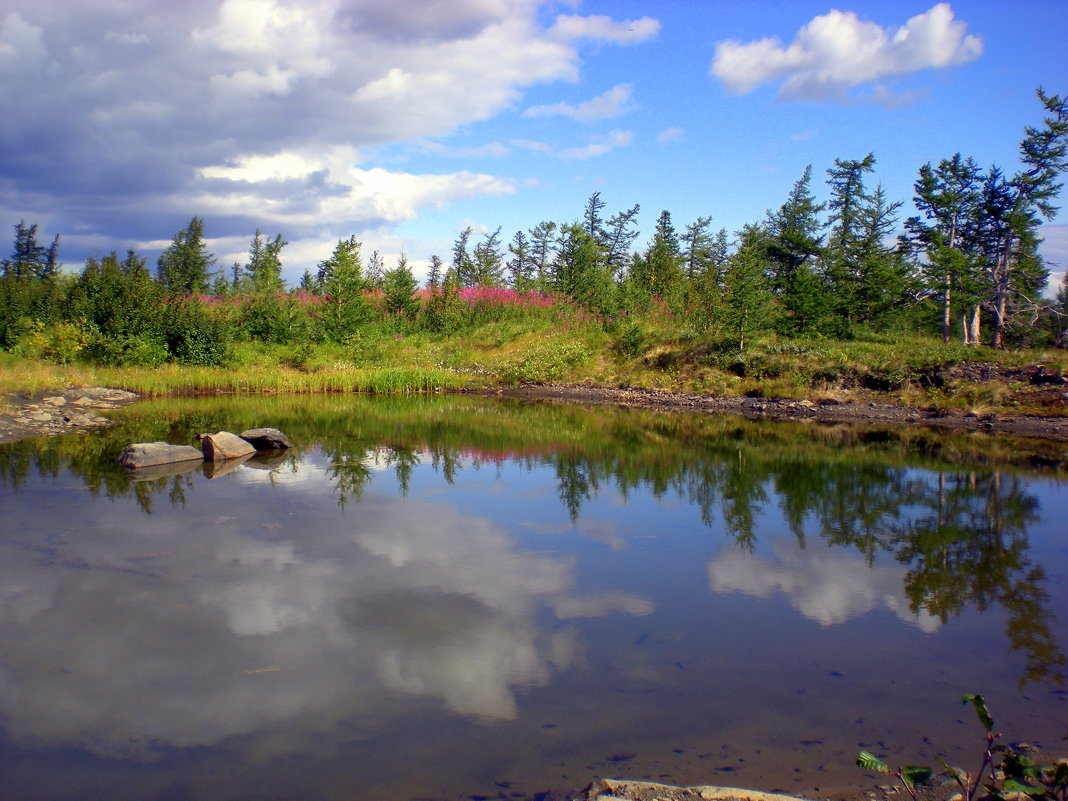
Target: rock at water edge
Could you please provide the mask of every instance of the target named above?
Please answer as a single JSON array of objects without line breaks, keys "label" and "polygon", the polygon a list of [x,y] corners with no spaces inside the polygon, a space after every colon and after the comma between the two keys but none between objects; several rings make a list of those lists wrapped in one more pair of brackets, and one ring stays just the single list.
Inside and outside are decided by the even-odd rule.
[{"label": "rock at water edge", "polygon": [[257,450],[270,450],[287,449],[291,447],[290,441],[283,432],[275,428],[256,428],[244,431],[240,434],[241,438],[249,443]]},{"label": "rock at water edge", "polygon": [[239,458],[255,453],[255,448],[243,439],[230,432],[222,431],[213,434],[201,434],[201,444],[204,458],[209,461],[222,461]]},{"label": "rock at water edge", "polygon": [[149,443],[137,443],[128,445],[119,459],[119,463],[128,468],[133,469],[159,465],[191,461],[203,461],[203,453],[192,446],[174,445],[160,441]]}]

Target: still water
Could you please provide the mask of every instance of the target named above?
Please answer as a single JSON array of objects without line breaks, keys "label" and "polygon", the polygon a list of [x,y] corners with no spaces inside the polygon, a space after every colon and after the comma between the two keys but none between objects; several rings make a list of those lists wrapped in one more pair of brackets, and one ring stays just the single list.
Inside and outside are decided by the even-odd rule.
[{"label": "still water", "polygon": [[[153,402],[123,410],[120,426],[101,433],[0,445],[0,799],[527,799],[552,789],[579,789],[598,776],[746,786],[826,796],[839,786],[874,783],[852,764],[860,747],[906,763],[945,757],[972,765],[983,733],[961,693],[983,692],[1005,737],[1057,748],[1068,727],[1064,650],[1068,639],[1068,483],[1057,448],[1022,458],[1015,443],[979,437],[887,432],[466,398],[386,399],[320,397]],[[188,444],[197,432],[277,426],[294,440],[292,452],[217,468],[132,477],[114,463],[127,442],[157,440]]]}]

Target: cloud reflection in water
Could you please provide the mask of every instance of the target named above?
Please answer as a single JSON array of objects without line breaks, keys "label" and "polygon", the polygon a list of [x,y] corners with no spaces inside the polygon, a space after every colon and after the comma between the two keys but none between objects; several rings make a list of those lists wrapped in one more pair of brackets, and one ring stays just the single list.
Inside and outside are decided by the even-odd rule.
[{"label": "cloud reflection in water", "polygon": [[[579,652],[574,630],[563,624],[551,630],[538,623],[539,610],[551,610],[559,621],[613,613],[648,614],[653,604],[621,592],[580,598],[572,558],[523,552],[504,527],[443,504],[368,492],[359,504],[342,510],[331,499],[332,488],[314,456],[282,484],[256,480],[246,467],[212,486],[240,487],[239,501],[228,491],[221,506],[206,490],[184,508],[161,509],[147,519],[132,504],[77,495],[54,517],[28,511],[0,544],[0,637],[6,656],[0,663],[0,711],[8,737],[27,747],[81,747],[105,755],[150,759],[166,748],[210,745],[245,735],[258,752],[300,750],[343,721],[350,732],[402,715],[418,697],[438,700],[454,713],[493,721],[515,717],[517,689],[547,684],[553,673],[573,665]],[[299,489],[303,502],[294,508],[290,496]]]}]

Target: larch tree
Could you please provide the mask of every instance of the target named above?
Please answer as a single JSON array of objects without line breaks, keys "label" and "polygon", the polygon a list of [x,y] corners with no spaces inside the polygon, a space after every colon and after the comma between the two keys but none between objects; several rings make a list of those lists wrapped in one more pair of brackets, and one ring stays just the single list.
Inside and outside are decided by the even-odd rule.
[{"label": "larch tree", "polygon": [[992,294],[988,305],[993,318],[991,344],[995,349],[1004,347],[1005,330],[1012,313],[1022,304],[1034,307],[1037,293],[1045,285],[1046,273],[1040,262],[1036,266],[1037,231],[1043,220],[1050,220],[1058,210],[1054,204],[1063,185],[1057,180],[1068,167],[1068,101],[1057,95],[1048,95],[1040,88],[1037,93],[1047,115],[1041,127],[1027,126],[1020,150],[1023,169],[1006,182],[1002,220],[991,262],[989,266]]},{"label": "larch tree", "polygon": [[766,274],[767,258],[767,232],[761,224],[749,224],[738,232],[738,248],[730,258],[724,274],[725,294],[725,317],[730,328],[734,333],[739,351],[744,351],[751,334],[760,328],[767,326],[772,300]]},{"label": "larch tree", "polygon": [[914,204],[924,217],[910,217],[905,224],[908,242],[922,257],[920,268],[927,292],[940,300],[943,343],[948,343],[951,337],[954,297],[968,305],[973,299],[977,288],[975,275],[979,260],[977,230],[981,209],[983,174],[974,160],[958,153],[949,159],[943,159],[935,168],[928,162],[921,167],[915,185]]},{"label": "larch tree", "polygon": [[814,268],[823,252],[822,222],[819,217],[826,205],[817,203],[810,189],[812,173],[811,166],[807,166],[801,178],[794,184],[786,201],[777,211],[768,213],[766,223],[768,235],[767,252],[771,289],[776,294],[784,312],[780,319],[780,326],[785,333],[796,335],[810,332],[817,329],[825,315],[827,304],[824,285]]}]

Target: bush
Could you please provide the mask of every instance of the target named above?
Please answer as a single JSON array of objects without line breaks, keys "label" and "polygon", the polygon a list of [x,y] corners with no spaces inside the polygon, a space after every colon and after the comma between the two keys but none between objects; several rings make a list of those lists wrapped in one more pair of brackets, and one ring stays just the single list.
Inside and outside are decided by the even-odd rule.
[{"label": "bush", "polygon": [[174,298],[163,307],[162,336],[166,344],[169,355],[180,364],[210,366],[221,366],[227,361],[231,340],[231,332],[225,319],[213,313],[195,298]]},{"label": "bush", "polygon": [[154,368],[166,362],[170,355],[166,342],[159,333],[144,333],[138,335],[113,339],[100,336],[86,350],[86,355],[92,362],[110,366]]},{"label": "bush", "polygon": [[560,380],[568,370],[585,362],[590,358],[590,352],[583,344],[573,341],[547,340],[526,351],[518,353],[504,367],[500,375],[503,380],[513,383],[542,383]]},{"label": "bush", "polygon": [[96,332],[83,321],[73,322],[59,322],[47,327],[41,321],[36,321],[31,324],[28,332],[19,340],[15,351],[26,358],[44,360],[64,365],[73,363],[81,353],[91,346],[97,337]]}]

